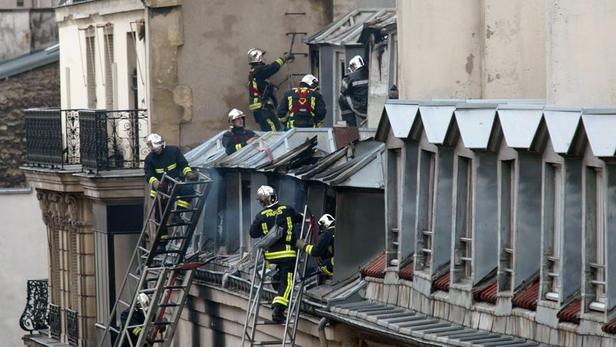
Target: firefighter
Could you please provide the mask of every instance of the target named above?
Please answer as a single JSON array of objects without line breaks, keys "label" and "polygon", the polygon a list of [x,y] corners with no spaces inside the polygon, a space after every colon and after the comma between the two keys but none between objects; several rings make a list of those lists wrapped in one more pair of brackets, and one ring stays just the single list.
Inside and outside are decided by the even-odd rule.
[{"label": "firefighter", "polygon": [[302,79],[298,87],[292,89],[285,94],[277,110],[277,114],[281,122],[286,125],[287,129],[296,128],[313,128],[320,127],[325,117],[326,111],[326,106],[321,95],[318,91],[318,79],[311,74],[307,74]]},{"label": "firefighter", "polygon": [[361,56],[357,55],[350,60],[348,69],[349,73],[343,78],[340,90],[339,103],[342,118],[346,121],[347,126],[358,127],[357,118],[363,121],[367,118],[368,86],[369,78],[368,71]]},{"label": "firefighter", "polygon": [[[124,310],[121,314],[121,321],[123,326],[143,325],[145,321],[146,315],[146,311],[149,306],[150,300],[146,293],[140,293],[137,298],[136,306],[132,315],[130,322],[126,323],[129,315],[130,308]],[[139,338],[142,332],[142,326],[136,326],[138,327],[128,328],[128,337],[130,340],[130,342],[125,339],[122,345],[123,347],[132,346],[136,346]],[[147,342],[144,346],[148,346]]]},{"label": "firefighter", "polygon": [[334,264],[334,252],[335,230],[335,218],[329,214],[325,214],[319,219],[318,223],[320,234],[316,244],[314,245],[306,243],[307,242],[299,238],[296,242],[296,247],[304,251],[317,259],[317,263],[322,274],[321,279],[329,279],[333,276]]},{"label": "firefighter", "polygon": [[251,130],[245,128],[245,114],[240,110],[233,108],[228,114],[228,120],[230,124],[230,128],[227,132],[223,134],[222,143],[228,156],[229,155],[239,150],[243,147],[252,142],[256,138],[256,134]]},{"label": "firefighter", "polygon": [[278,120],[275,116],[274,111],[276,108],[276,103],[274,95],[275,91],[275,87],[268,79],[276,73],[287,62],[292,62],[293,56],[289,54],[284,55],[270,64],[266,64],[264,59],[265,51],[257,48],[251,48],[248,52],[250,67],[248,79],[249,101],[249,109],[252,111],[256,121],[260,126],[262,131],[274,131],[281,130],[281,126]]},{"label": "firefighter", "polygon": [[302,222],[303,217],[291,207],[279,203],[275,192],[273,188],[269,186],[261,186],[257,192],[257,200],[263,206],[263,210],[257,214],[250,228],[250,235],[253,239],[263,237],[275,224],[284,229],[283,237],[263,252],[267,264],[276,264],[278,271],[274,279],[277,296],[274,297],[272,304],[272,321],[276,323],[281,323],[285,321],[284,311],[288,306],[291,289],[293,288],[293,275],[297,252],[296,253],[295,242],[299,231],[294,225]]},{"label": "firefighter", "polygon": [[[151,185],[150,197],[155,198],[159,189],[165,189],[165,191],[171,191],[172,187],[160,187],[162,175],[165,173],[170,177],[177,180],[183,177],[189,180],[196,180],[198,176],[197,172],[193,171],[178,147],[174,146],[167,146],[163,138],[159,134],[151,133],[146,140],[151,153],[146,156],[144,166],[145,178],[147,183]],[[176,202],[178,209],[187,209],[190,205],[190,199],[177,199]],[[184,187],[178,191],[178,195],[193,195],[193,188]],[[160,238],[163,242],[159,245],[161,249],[165,248],[168,236],[165,229]],[[156,218],[159,222],[160,218],[157,208]],[[175,215],[175,220],[179,219],[179,215]]]}]

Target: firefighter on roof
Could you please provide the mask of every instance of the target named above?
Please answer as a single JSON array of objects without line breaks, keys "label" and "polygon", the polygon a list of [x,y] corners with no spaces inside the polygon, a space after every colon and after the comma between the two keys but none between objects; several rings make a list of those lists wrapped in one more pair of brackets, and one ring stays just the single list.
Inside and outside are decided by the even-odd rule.
[{"label": "firefighter on roof", "polygon": [[325,117],[326,111],[326,106],[321,95],[318,91],[318,79],[310,74],[306,74],[302,79],[298,87],[292,89],[285,94],[277,110],[277,114],[281,121],[288,129],[295,128],[313,128],[320,127]]}]

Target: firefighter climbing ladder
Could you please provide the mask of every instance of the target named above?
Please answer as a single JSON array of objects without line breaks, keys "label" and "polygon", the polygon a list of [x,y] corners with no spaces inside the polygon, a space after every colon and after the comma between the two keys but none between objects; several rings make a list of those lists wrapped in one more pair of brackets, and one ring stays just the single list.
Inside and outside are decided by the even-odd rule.
[{"label": "firefighter climbing ladder", "polygon": [[[290,293],[283,335],[281,339],[273,340],[255,340],[256,334],[257,326],[262,325],[270,325],[279,324],[272,321],[259,319],[259,309],[262,304],[269,303],[262,300],[261,296],[264,284],[266,283],[265,276],[266,271],[262,248],[258,248],[255,254],[253,271],[251,277],[251,286],[248,303],[242,338],[242,347],[246,345],[253,346],[278,345],[283,346],[294,346],[302,298],[304,290],[305,278],[308,260],[307,254],[299,249],[296,259],[293,278],[294,283]],[[306,221],[304,221],[301,230],[300,237],[309,241],[313,224],[305,235],[304,232]],[[306,216],[307,210],[307,204],[304,209],[304,216]]]},{"label": "firefighter climbing ladder", "polygon": [[[214,257],[202,261],[186,261],[186,255],[207,196],[210,179],[199,172],[199,179],[195,181],[181,182],[164,175],[161,181],[159,191],[149,212],[127,272],[106,326],[96,325],[105,329],[99,347],[124,346],[140,347],[146,345],[170,346],[181,313],[186,301],[195,270]],[[149,305],[142,310],[145,316],[143,321],[135,322],[134,314],[138,308],[137,297],[143,293],[149,296]],[[156,230],[150,249],[146,246],[149,230]],[[189,208],[178,208],[175,203],[179,200],[191,201]],[[133,331],[140,331],[136,343],[130,336]],[[126,310],[129,315],[119,323],[119,315]]]}]

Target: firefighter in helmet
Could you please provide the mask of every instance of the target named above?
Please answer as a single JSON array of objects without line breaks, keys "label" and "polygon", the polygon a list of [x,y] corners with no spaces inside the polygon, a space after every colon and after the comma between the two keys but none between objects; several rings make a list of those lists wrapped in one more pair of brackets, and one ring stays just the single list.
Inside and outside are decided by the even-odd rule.
[{"label": "firefighter in helmet", "polygon": [[260,126],[262,131],[274,131],[281,130],[281,126],[278,120],[275,116],[274,111],[276,108],[275,91],[275,87],[268,79],[276,74],[285,63],[293,61],[293,56],[289,54],[285,54],[280,58],[276,59],[273,63],[267,64],[264,58],[265,51],[258,48],[253,48],[248,51],[248,56],[250,67],[248,79],[249,103],[249,109],[252,111],[256,121]]},{"label": "firefighter in helmet", "polygon": [[233,108],[228,114],[228,120],[231,128],[223,134],[222,143],[228,156],[229,155],[239,150],[243,147],[252,142],[256,138],[256,134],[251,130],[245,128],[245,114],[240,110]]},{"label": "firefighter in helmet", "polygon": [[281,323],[285,321],[284,311],[288,307],[291,289],[293,286],[294,280],[293,275],[297,252],[296,253],[295,242],[298,236],[298,231],[294,224],[301,223],[303,218],[301,214],[297,213],[292,207],[279,203],[275,190],[269,186],[261,186],[257,192],[257,199],[263,208],[263,210],[257,214],[250,228],[250,237],[255,238],[264,237],[275,224],[284,229],[283,237],[276,242],[268,249],[264,250],[264,256],[267,263],[277,265],[278,271],[274,280],[274,286],[277,291],[277,296],[274,297],[272,304],[273,311],[272,316],[272,320],[277,323]]},{"label": "firefighter in helmet", "polygon": [[369,77],[367,68],[362,57],[358,55],[350,59],[348,69],[349,73],[343,78],[340,90],[339,103],[342,118],[347,122],[347,126],[358,127],[358,119],[363,122],[367,116],[368,92],[368,87]]},{"label": "firefighter in helmet", "polygon": [[333,276],[334,266],[334,252],[335,230],[335,218],[329,214],[325,214],[318,220],[319,232],[319,237],[316,244],[312,245],[301,239],[296,240],[296,246],[317,259],[317,263],[321,272],[323,275],[320,279],[329,279]]},{"label": "firefighter in helmet", "polygon": [[298,87],[290,90],[285,94],[277,110],[277,114],[281,121],[288,129],[293,128],[313,128],[320,127],[325,117],[326,111],[326,105],[321,95],[318,91],[319,82],[317,78],[311,74],[307,74],[302,79]]},{"label": "firefighter in helmet", "polygon": [[137,299],[133,313],[130,318],[130,322],[127,322],[130,310],[130,308],[128,308],[122,312],[120,317],[123,326],[134,326],[128,329],[128,339],[130,339],[130,342],[126,340],[122,343],[122,347],[132,346],[136,346],[143,329],[143,328],[140,326],[144,324],[147,312],[150,305],[150,299],[146,293],[140,293],[137,297]]}]

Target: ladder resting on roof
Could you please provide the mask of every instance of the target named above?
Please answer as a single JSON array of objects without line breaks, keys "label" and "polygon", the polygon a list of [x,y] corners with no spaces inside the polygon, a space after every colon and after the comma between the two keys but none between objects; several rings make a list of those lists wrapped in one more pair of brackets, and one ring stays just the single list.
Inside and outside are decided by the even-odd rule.
[{"label": "ladder resting on roof", "polygon": [[[186,256],[208,192],[210,179],[200,172],[198,180],[194,181],[181,182],[165,175],[162,178],[157,195],[149,212],[120,290],[106,325],[96,325],[105,329],[99,347],[124,346],[140,347],[145,345],[170,346],[182,310],[186,302],[195,269],[214,258],[193,260]],[[138,303],[138,297],[144,294],[148,296],[149,302],[141,307]],[[151,230],[156,230],[151,243],[147,241]],[[182,207],[178,207],[177,200],[181,200]]]}]

